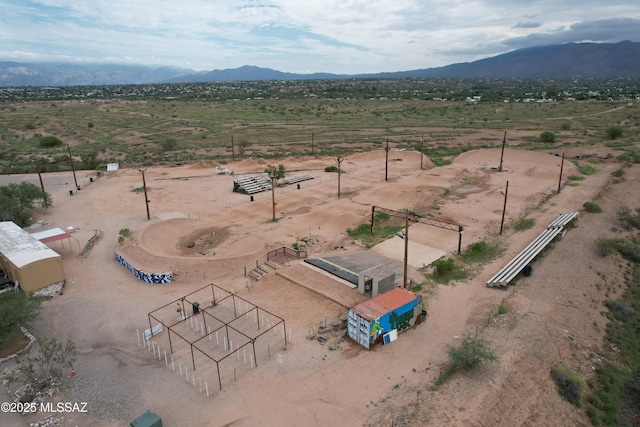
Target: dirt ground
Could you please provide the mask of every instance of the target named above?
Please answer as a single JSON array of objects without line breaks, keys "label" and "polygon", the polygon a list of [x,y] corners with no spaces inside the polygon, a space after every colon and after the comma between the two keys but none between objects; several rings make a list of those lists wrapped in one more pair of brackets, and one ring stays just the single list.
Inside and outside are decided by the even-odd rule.
[{"label": "dirt ground", "polygon": [[[599,357],[615,357],[615,350],[603,347],[605,287],[622,273],[618,264],[603,261],[593,250],[592,240],[610,232],[616,207],[637,203],[638,167],[627,168],[626,181],[608,185],[619,163],[600,162],[595,173],[557,193],[560,158],[552,154],[506,149],[503,172],[496,172],[501,150],[466,151],[448,166],[435,168],[425,159],[425,169],[420,171],[420,153],[392,150],[386,182],[384,151],[355,154],[344,159],[339,200],[337,174],[323,171],[335,158],[280,159],[291,175],[310,172],[315,179],[275,190],[277,222],[271,222],[271,192],[248,196],[232,192],[232,176],[215,175],[215,165],[203,163],[173,168],[151,167],[145,172],[151,218],[147,221],[144,198],[140,171],[126,168],[90,181],[88,175],[78,176],[82,189],[69,196],[71,174],[50,174],[45,183],[53,194],[54,207],[35,213],[49,227],[75,227],[74,241],[49,245],[62,255],[67,282],[63,293],[44,303],[42,319],[35,324],[35,334],[74,340],[79,352],[70,388],[51,398],[55,401],[87,402],[87,413],[53,414],[61,425],[123,426],[148,409],[162,416],[164,426],[236,426],[431,425],[436,426],[589,425],[586,415],[559,397],[548,370],[563,360],[588,377]],[[243,268],[268,251],[308,238],[312,255],[363,251],[345,232],[370,219],[372,205],[398,210],[407,208],[464,226],[462,246],[490,237],[503,239],[508,248],[504,256],[488,265],[471,281],[437,288],[425,301],[429,314],[426,322],[400,336],[396,342],[367,352],[346,337],[335,350],[305,337],[322,322],[336,317],[344,307],[275,273],[250,285]],[[185,381],[138,343],[136,332],[148,327],[147,313],[209,283],[215,283],[285,319],[291,339],[286,348],[207,399],[203,392]],[[582,204],[597,197],[603,214],[582,214],[573,228],[533,265],[533,275],[504,291],[486,287],[486,281],[561,214],[581,210]],[[490,340],[500,360],[468,375],[457,375],[436,390],[431,385],[446,362],[445,345],[467,334],[477,334]],[[425,225],[413,225],[409,240],[447,254],[457,252],[458,234]],[[134,265],[147,272],[174,272],[176,281],[161,286],[142,283],[113,259],[117,249]],[[498,237],[507,180],[509,184],[505,223],[526,215],[536,221],[532,230],[516,233],[509,229]],[[0,414],[0,426],[23,426],[52,414],[39,413],[30,415]],[[225,165],[236,174],[264,171],[267,161],[251,159]],[[105,235],[86,258],[79,258],[79,251],[99,228]],[[575,164],[565,161],[563,178],[578,174]],[[133,231],[132,237],[119,245],[118,234],[123,227]],[[412,265],[408,274],[419,281],[418,265]],[[386,255],[402,261],[404,254],[389,250]],[[309,272],[303,281],[326,280]],[[508,308],[507,314],[496,314],[500,303]]]}]

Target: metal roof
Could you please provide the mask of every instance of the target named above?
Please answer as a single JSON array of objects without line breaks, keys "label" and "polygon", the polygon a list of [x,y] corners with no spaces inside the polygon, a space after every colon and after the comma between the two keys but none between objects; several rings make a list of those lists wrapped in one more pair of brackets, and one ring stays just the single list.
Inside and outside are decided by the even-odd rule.
[{"label": "metal roof", "polygon": [[395,288],[391,290],[359,304],[351,309],[353,311],[361,317],[367,320],[371,320],[376,319],[418,298],[416,294],[403,288]]},{"label": "metal roof", "polygon": [[70,239],[71,237],[68,232],[60,228],[51,229],[36,233],[32,233],[31,236],[43,243],[47,243],[59,240],[66,239]]},{"label": "metal roof", "polygon": [[61,256],[11,221],[2,221],[0,224],[0,251],[12,264],[18,268],[24,267],[34,262],[46,259],[57,258]]}]

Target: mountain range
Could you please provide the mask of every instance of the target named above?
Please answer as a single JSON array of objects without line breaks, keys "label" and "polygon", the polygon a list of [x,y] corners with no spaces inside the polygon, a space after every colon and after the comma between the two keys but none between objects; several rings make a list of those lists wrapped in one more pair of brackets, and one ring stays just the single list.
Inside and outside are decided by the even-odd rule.
[{"label": "mountain range", "polygon": [[203,72],[174,67],[156,67],[135,65],[52,63],[24,63],[0,60],[0,87],[112,85],[191,82],[217,82],[234,81],[369,78],[427,78],[431,77],[446,78],[539,78],[584,77],[602,78],[613,77],[640,77],[640,42],[623,41],[615,44],[599,43],[573,43],[526,48],[473,62],[459,63],[442,67],[370,74],[341,75],[328,73],[298,74],[251,66],[243,66],[238,68]]}]

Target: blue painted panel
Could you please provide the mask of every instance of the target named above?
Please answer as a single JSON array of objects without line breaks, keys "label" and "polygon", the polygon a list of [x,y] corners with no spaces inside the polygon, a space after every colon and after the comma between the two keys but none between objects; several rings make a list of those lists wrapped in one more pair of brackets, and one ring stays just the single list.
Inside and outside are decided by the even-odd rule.
[{"label": "blue painted panel", "polygon": [[115,259],[128,270],[137,278],[147,283],[156,284],[163,284],[168,283],[174,280],[174,277],[172,273],[147,273],[142,271],[138,269],[132,265],[117,252],[115,254]]}]

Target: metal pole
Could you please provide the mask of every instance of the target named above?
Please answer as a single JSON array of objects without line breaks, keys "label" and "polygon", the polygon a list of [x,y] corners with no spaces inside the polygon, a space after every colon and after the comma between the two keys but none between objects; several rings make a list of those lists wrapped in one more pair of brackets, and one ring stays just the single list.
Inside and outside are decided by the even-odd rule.
[{"label": "metal pole", "polygon": [[500,235],[502,235],[503,231],[504,222],[507,203],[508,190],[509,182],[507,179],[506,186],[504,196],[504,202],[502,216],[500,228]]},{"label": "metal pole", "polygon": [[462,254],[461,253],[461,246],[462,238],[463,228],[461,225],[459,228],[459,234],[458,251],[458,255]]},{"label": "metal pole", "polygon": [[194,355],[193,350],[193,344],[189,345],[191,346],[191,354],[192,358],[193,368],[194,372],[196,370],[195,363]]},{"label": "metal pole", "polygon": [[562,177],[563,173],[563,168],[565,155],[563,152],[560,168],[560,174],[559,178],[558,187],[557,193],[559,194],[561,190]]},{"label": "metal pole", "polygon": [[404,269],[403,288],[405,288],[406,290],[407,284],[407,276],[408,254],[408,243],[409,237],[408,233],[409,229],[409,210],[405,208],[405,240],[404,265]]},{"label": "metal pole", "polygon": [[38,161],[37,160],[33,163],[35,163],[36,169],[38,174],[41,187],[43,194],[43,207],[48,208],[47,198],[47,194],[45,190]]},{"label": "metal pole", "polygon": [[288,344],[286,332],[286,323],[284,319],[283,320],[283,332],[285,340],[285,345],[287,345]]},{"label": "metal pole", "polygon": [[502,172],[503,160],[504,151],[506,142],[506,136],[507,132],[505,130],[502,146],[501,157],[500,159],[499,172]]},{"label": "metal pole", "polygon": [[374,228],[375,210],[375,205],[372,206],[371,218],[371,222],[370,231],[371,235],[373,235]]},{"label": "metal pole", "polygon": [[389,145],[389,141],[387,137],[386,142],[385,153],[386,157],[385,164],[385,181],[388,181],[388,161]]},{"label": "metal pole", "polygon": [[145,201],[147,217],[148,220],[150,220],[149,203],[147,191],[145,175],[145,169],[141,169],[140,171],[142,174],[143,182],[143,186]]},{"label": "metal pole", "polygon": [[69,156],[75,183],[76,189],[78,189],[78,183],[76,178],[76,174],[74,164],[72,157],[72,155],[69,144],[67,144]]}]

